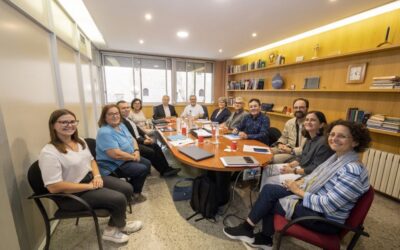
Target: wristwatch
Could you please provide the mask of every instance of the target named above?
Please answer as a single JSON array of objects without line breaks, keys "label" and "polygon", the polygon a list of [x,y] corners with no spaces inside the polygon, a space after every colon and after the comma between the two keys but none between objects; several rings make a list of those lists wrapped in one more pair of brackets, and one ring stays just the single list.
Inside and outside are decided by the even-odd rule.
[{"label": "wristwatch", "polygon": [[134,152],[139,151],[139,149],[134,149]]},{"label": "wristwatch", "polygon": [[294,168],[294,174],[297,174],[297,168]]},{"label": "wristwatch", "polygon": [[291,153],[289,154],[294,155],[295,155],[295,152],[293,148],[291,149]]}]

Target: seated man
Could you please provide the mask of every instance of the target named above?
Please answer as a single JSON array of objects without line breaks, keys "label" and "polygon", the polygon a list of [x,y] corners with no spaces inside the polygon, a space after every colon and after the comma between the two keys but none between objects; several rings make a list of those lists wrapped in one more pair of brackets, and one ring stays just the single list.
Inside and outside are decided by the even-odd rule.
[{"label": "seated man", "polygon": [[250,114],[244,117],[242,121],[233,131],[234,134],[238,134],[241,139],[251,139],[258,140],[268,145],[269,141],[268,131],[270,124],[269,118],[261,113],[261,104],[259,99],[251,99],[249,102],[249,106]]},{"label": "seated man", "polygon": [[168,95],[164,95],[162,98],[162,104],[159,105],[154,107],[154,111],[153,118],[154,120],[165,119],[165,118],[168,119],[172,117],[176,117],[177,115],[176,111],[174,106],[169,104],[170,99]]},{"label": "seated man", "polygon": [[300,156],[302,153],[302,149],[307,139],[301,133],[303,126],[304,121],[309,107],[309,103],[307,99],[302,98],[298,98],[293,101],[293,109],[295,117],[287,121],[285,125],[281,136],[278,140],[275,147],[272,148],[272,152],[274,153],[273,163],[283,163],[288,162],[295,158],[296,156]]},{"label": "seated man", "polygon": [[154,142],[152,138],[147,135],[140,127],[137,127],[135,123],[127,119],[129,115],[130,109],[129,104],[125,101],[118,101],[117,105],[121,112],[122,116],[122,123],[126,126],[133,137],[137,140],[139,147],[139,151],[142,156],[150,160],[152,164],[161,175],[166,177],[176,175],[181,169],[175,169],[169,166],[169,165],[160,147]]},{"label": "seated man", "polygon": [[226,128],[232,130],[236,127],[239,126],[244,117],[249,114],[248,112],[244,110],[244,99],[241,97],[237,97],[235,98],[234,107],[235,111],[232,113],[226,121],[226,122],[221,125],[221,126]]},{"label": "seated man", "polygon": [[191,117],[195,119],[202,118],[204,114],[204,111],[202,106],[196,103],[197,99],[195,95],[191,95],[190,98],[190,104],[186,106],[182,114],[181,115],[182,118]]}]

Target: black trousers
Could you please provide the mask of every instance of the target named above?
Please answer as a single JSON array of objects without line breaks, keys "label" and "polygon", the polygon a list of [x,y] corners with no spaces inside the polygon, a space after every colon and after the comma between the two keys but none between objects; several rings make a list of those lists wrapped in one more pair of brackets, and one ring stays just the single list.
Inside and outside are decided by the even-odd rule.
[{"label": "black trousers", "polygon": [[152,143],[154,144],[147,145],[143,144],[139,144],[139,149],[141,156],[142,156],[150,160],[155,169],[162,175],[170,168],[168,163],[160,147],[157,143]]}]

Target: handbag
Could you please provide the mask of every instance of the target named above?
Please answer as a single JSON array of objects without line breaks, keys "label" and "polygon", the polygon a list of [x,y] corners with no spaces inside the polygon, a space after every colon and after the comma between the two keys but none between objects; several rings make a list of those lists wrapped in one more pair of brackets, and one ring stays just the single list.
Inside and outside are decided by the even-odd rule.
[{"label": "handbag", "polygon": [[179,180],[178,180],[174,186],[173,191],[173,200],[175,201],[190,200],[192,195],[192,190],[193,178],[183,178]]}]

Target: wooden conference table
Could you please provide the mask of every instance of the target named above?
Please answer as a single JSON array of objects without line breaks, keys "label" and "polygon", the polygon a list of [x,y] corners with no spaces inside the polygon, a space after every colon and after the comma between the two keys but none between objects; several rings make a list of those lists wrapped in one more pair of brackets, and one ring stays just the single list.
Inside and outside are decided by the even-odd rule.
[{"label": "wooden conference table", "polygon": [[[261,166],[265,166],[272,158],[273,154],[266,154],[243,152],[243,146],[248,145],[261,146],[265,147],[266,145],[256,140],[237,140],[237,150],[233,152],[228,152],[224,150],[231,145],[232,141],[222,136],[228,130],[220,130],[220,135],[218,138],[220,144],[215,144],[215,138],[204,138],[204,143],[198,143],[196,137],[189,133],[186,136],[194,140],[196,143],[188,145],[195,145],[204,150],[214,154],[214,157],[206,159],[200,161],[196,161],[179,152],[177,147],[173,146],[167,138],[168,136],[177,134],[177,131],[171,132],[163,132],[160,130],[160,126],[156,126],[158,132],[163,140],[177,160],[189,166],[207,170],[207,175],[211,177],[215,182],[219,192],[217,195],[219,205],[224,205],[229,201],[231,172],[243,170],[249,168],[245,166],[241,167],[225,167],[219,157],[230,156],[252,156],[257,159]],[[175,128],[175,124],[167,125],[170,127]]]}]

